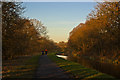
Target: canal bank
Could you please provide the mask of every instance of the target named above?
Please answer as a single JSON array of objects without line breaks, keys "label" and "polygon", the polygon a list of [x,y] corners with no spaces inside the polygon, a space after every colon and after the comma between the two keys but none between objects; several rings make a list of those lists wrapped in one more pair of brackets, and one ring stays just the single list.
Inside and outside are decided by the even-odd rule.
[{"label": "canal bank", "polygon": [[78,63],[88,68],[94,69],[100,72],[105,73],[120,79],[120,64],[115,64],[102,61],[104,62],[100,62],[100,61],[93,59],[87,58],[83,56],[82,57],[78,56],[80,57],[67,57],[67,60],[73,61]]},{"label": "canal bank", "polygon": [[105,78],[109,79],[108,78],[112,79],[116,79],[115,78],[111,76],[104,73],[102,73],[98,71],[97,71],[94,69],[87,68],[83,66],[78,63],[71,61],[66,60],[56,56],[55,54],[51,54],[47,56],[52,60],[57,63],[57,65],[63,69],[67,72],[73,75],[75,77],[73,78],[86,79],[97,79],[95,78],[103,79],[107,79]]}]

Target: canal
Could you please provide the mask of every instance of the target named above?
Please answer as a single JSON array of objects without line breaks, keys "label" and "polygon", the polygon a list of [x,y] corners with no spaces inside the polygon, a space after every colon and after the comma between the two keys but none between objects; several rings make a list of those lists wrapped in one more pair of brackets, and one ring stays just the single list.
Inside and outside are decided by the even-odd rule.
[{"label": "canal", "polygon": [[82,65],[88,68],[95,69],[100,72],[105,73],[120,79],[120,64],[114,64],[102,62],[100,62],[93,60],[87,59],[82,57],[76,58],[69,58],[68,56],[58,55],[57,56],[65,59],[68,60],[80,63]]}]

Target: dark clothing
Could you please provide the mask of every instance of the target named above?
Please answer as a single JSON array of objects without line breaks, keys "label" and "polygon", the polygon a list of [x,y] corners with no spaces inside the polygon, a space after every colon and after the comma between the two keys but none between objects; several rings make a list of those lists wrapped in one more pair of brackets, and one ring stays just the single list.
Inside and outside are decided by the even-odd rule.
[{"label": "dark clothing", "polygon": [[42,55],[44,55],[44,51],[42,51]]},{"label": "dark clothing", "polygon": [[47,51],[45,51],[46,56],[47,55]]},{"label": "dark clothing", "polygon": [[45,49],[45,53],[47,56],[47,49]]}]

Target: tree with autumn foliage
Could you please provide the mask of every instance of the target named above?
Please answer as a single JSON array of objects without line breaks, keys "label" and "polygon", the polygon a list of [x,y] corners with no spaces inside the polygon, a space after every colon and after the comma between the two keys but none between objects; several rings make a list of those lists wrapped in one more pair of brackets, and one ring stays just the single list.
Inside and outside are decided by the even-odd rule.
[{"label": "tree with autumn foliage", "polygon": [[27,19],[22,17],[21,15],[24,11],[24,6],[23,8],[22,3],[16,2],[3,2],[2,5],[2,56],[3,58],[1,59],[11,59],[19,56],[38,54],[40,54],[42,50],[48,49],[49,52],[51,52],[58,49],[57,48],[57,47],[55,43],[51,40],[49,40],[49,38],[47,34],[47,29],[41,22],[41,21],[34,19]]},{"label": "tree with autumn foliage", "polygon": [[96,7],[95,6],[95,10],[91,11],[91,12],[87,17],[87,19],[85,23],[84,24],[80,24],[70,32],[69,41],[68,39],[68,44],[70,47],[75,53],[72,53],[78,55],[96,56],[101,57],[103,56],[108,58],[115,59],[120,57],[120,35],[119,37],[120,33],[120,2],[101,2],[103,3],[98,3]]}]

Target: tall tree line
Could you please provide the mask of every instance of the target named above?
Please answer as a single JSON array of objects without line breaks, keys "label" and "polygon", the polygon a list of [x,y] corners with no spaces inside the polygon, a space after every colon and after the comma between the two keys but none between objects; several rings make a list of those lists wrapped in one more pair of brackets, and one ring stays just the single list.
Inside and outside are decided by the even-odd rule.
[{"label": "tall tree line", "polygon": [[87,19],[85,23],[81,23],[70,32],[69,41],[68,39],[68,44],[69,48],[73,50],[71,54],[77,56],[80,55],[95,56],[93,57],[99,56],[96,58],[100,57],[104,57],[103,56],[107,58],[113,59],[118,58],[116,59],[120,59],[120,2],[101,2],[103,3],[98,3],[95,8],[95,10],[91,11],[91,12],[87,17]]},{"label": "tall tree line", "polygon": [[50,52],[57,48],[57,47],[53,41],[48,39],[50,38],[47,35],[47,28],[44,26],[43,25],[39,20],[33,19],[27,19],[21,16],[25,10],[25,9],[22,5],[22,3],[18,2],[2,2],[2,58],[5,59],[10,59],[14,58],[18,56],[25,55],[29,55],[38,53],[40,54],[42,50],[46,49],[50,50],[48,51]]}]

